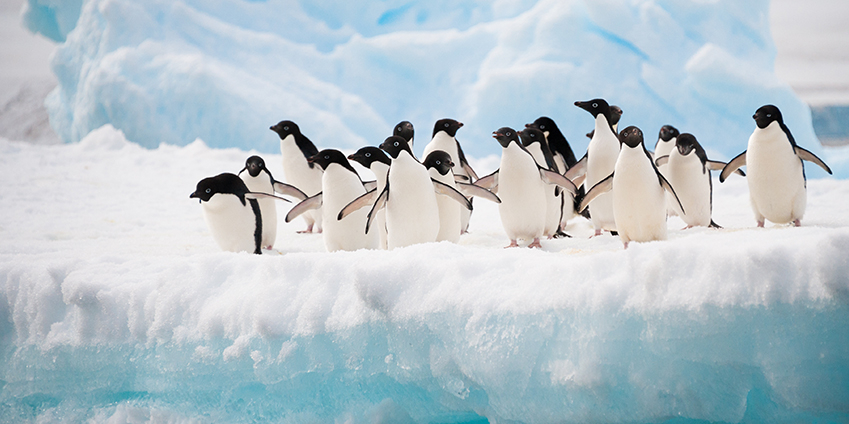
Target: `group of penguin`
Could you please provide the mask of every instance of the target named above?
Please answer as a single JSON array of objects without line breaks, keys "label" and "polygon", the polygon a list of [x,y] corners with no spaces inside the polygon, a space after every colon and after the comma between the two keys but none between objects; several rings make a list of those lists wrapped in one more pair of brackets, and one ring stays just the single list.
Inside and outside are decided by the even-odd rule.
[{"label": "group of penguin", "polygon": [[[580,213],[591,220],[597,237],[606,231],[619,236],[626,250],[630,242],[643,242],[667,239],[667,216],[677,215],[690,226],[720,227],[712,220],[712,170],[720,170],[720,183],[734,173],[747,177],[751,202],[758,228],[766,222],[801,224],[806,204],[806,185],[803,160],[813,162],[831,174],[829,167],[812,153],[798,146],[775,105],[764,105],[753,115],[756,125],[745,151],[727,163],[710,160],[696,138],[669,125],[662,126],[653,153],[646,149],[643,132],[634,125],[618,131],[622,109],[599,98],[574,104],[593,115],[595,123],[586,154],[578,161],[566,139],[552,119],[543,116],[519,131],[504,126],[492,134],[503,150],[497,171],[480,178],[468,163],[456,135],[463,124],[453,119],[437,120],[421,161],[413,154],[414,127],[408,120],[398,124],[379,147],[367,146],[348,156],[335,149],[318,150],[294,122],[285,120],[269,128],[279,136],[286,183],[275,180],[259,156],[251,156],[238,174],[226,173],[200,180],[191,198],[199,198],[209,230],[222,250],[260,253],[274,245],[277,229],[276,201],[292,198],[299,202],[286,215],[286,223],[300,216],[308,226],[303,232],[321,232],[327,251],[395,248],[436,241],[457,242],[468,226],[475,196],[497,203],[501,222],[513,248],[521,241],[539,249],[541,238],[565,236],[565,224]],[[377,181],[363,181],[349,161],[355,161],[373,172]],[[748,175],[738,169],[746,165]]]}]

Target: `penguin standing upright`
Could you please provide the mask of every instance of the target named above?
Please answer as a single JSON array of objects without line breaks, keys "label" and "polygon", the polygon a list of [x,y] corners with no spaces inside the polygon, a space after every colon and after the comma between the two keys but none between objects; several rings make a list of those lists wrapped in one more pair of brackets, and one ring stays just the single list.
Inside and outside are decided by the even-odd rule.
[{"label": "penguin standing upright", "polygon": [[819,158],[809,151],[798,146],[790,131],[783,122],[783,118],[778,108],[773,105],[764,105],[757,110],[753,117],[757,126],[749,138],[747,150],[733,159],[725,166],[720,174],[720,182],[724,181],[732,172],[745,165],[747,169],[747,175],[751,204],[758,227],[764,227],[765,219],[778,224],[791,223],[799,227],[806,208],[806,178],[802,161],[806,160],[815,163],[831,174],[830,168]]},{"label": "penguin standing upright", "polygon": [[[322,170],[320,166],[308,162],[308,159],[318,153],[318,149],[306,136],[302,134],[298,126],[292,121],[284,120],[269,128],[279,135],[284,173],[287,182],[295,186],[309,196],[313,196],[322,191]],[[308,228],[301,233],[322,232],[322,215],[320,210],[307,211],[303,216]]]},{"label": "penguin standing upright", "polygon": [[[380,194],[384,190],[389,169],[391,162],[383,150],[372,146],[368,146],[360,149],[353,154],[348,156],[348,159],[355,161],[365,167],[370,169],[376,178],[376,194]],[[374,224],[377,228],[379,236],[381,249],[387,249],[387,237],[385,217],[385,209],[380,209],[377,213]]]},{"label": "penguin standing upright", "polygon": [[[452,199],[442,196],[437,196],[437,204],[439,211],[439,218],[440,226],[436,241],[448,241],[454,243],[458,243],[461,233],[460,222],[459,217],[461,205]],[[432,179],[443,183],[451,187],[456,187],[452,169],[455,165],[448,153],[441,150],[434,150],[428,154],[423,163]]]},{"label": "penguin standing upright", "polygon": [[[679,130],[670,125],[665,125],[660,128],[658,139],[655,145],[653,156],[656,161],[660,157],[670,155],[676,148],[677,137],[680,135]],[[668,216],[674,216],[678,214],[675,204],[675,200],[671,198],[668,194],[666,199],[667,211]],[[664,163],[656,166],[663,176],[669,180],[669,176],[667,172],[667,165]]]},{"label": "penguin standing upright", "polygon": [[[251,192],[273,193],[276,192],[292,196],[300,200],[304,200],[307,196],[295,187],[275,180],[266,166],[265,161],[260,157],[255,155],[248,158],[244,167],[238,174]],[[263,219],[262,246],[266,249],[271,250],[276,239],[277,229],[277,221],[276,200],[272,198],[263,198],[258,200]]]},{"label": "penguin standing upright", "polygon": [[251,192],[240,177],[231,173],[223,173],[216,176],[202,179],[197,185],[195,191],[188,197],[200,200],[207,225],[216,242],[222,250],[236,252],[250,252],[261,255],[263,221],[259,203],[257,199],[277,197],[267,193],[259,193]]},{"label": "penguin standing upright", "polygon": [[[531,127],[526,127],[519,135],[523,146],[532,155],[538,166],[560,174],[560,169],[552,153],[546,143],[544,134],[541,130]],[[558,235],[561,220],[563,202],[561,190],[555,185],[545,185],[546,197],[546,220],[544,234],[549,238],[553,238]],[[570,206],[573,202],[567,202]]]},{"label": "penguin standing upright", "polygon": [[590,188],[580,207],[585,208],[590,202],[597,201],[603,193],[612,191],[613,210],[619,236],[626,249],[631,241],[642,242],[667,239],[667,231],[665,199],[664,192],[667,191],[675,195],[674,190],[664,177],[659,173],[649,152],[644,147],[642,130],[631,125],[620,132],[619,137],[622,142],[621,150],[612,173]]},{"label": "penguin standing upright", "polygon": [[322,180],[322,192],[305,200],[294,207],[286,217],[287,223],[300,214],[308,210],[321,208],[323,216],[323,227],[322,236],[328,252],[341,251],[352,251],[362,249],[374,249],[378,247],[379,242],[376,231],[362,231],[367,219],[367,211],[363,210],[353,212],[347,221],[337,220],[336,216],[347,204],[367,192],[362,181],[343,153],[334,149],[325,149],[310,158],[310,162],[314,163],[324,170]]},{"label": "penguin standing upright", "polygon": [[[456,140],[456,133],[464,124],[453,119],[440,119],[435,123],[431,141],[425,146],[422,157],[427,157],[428,154],[435,150],[441,150],[447,152],[451,157],[454,164],[453,173],[460,181],[472,183],[478,178],[476,174],[467,161],[459,142]],[[459,216],[461,229],[464,233],[467,230],[471,213],[470,209],[462,208]]]}]

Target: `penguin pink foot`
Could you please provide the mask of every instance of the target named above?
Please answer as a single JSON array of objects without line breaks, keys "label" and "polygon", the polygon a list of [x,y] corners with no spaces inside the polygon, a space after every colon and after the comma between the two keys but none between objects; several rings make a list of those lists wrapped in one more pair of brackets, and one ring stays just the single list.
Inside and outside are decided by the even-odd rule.
[{"label": "penguin pink foot", "polygon": [[757,222],[757,227],[760,228],[764,228],[764,223],[766,223],[762,220],[761,220]]},{"label": "penguin pink foot", "polygon": [[510,245],[504,247],[506,248],[519,247],[519,246],[516,240],[511,240],[511,241]]},{"label": "penguin pink foot", "polygon": [[313,231],[313,224],[310,224],[305,230],[297,231],[298,234],[303,234],[312,233]]},{"label": "penguin pink foot", "polygon": [[528,248],[542,248],[542,247],[540,243],[540,239],[536,237],[532,243],[528,245]]}]

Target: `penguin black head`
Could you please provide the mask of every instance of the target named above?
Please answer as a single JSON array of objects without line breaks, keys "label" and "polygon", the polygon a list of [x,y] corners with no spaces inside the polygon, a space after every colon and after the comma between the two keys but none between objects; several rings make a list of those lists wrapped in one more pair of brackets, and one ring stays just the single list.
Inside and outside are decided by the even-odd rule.
[{"label": "penguin black head", "polygon": [[557,129],[555,122],[549,117],[544,116],[537,118],[532,124],[526,124],[525,128],[535,128],[543,132],[550,132]]},{"label": "penguin black head", "polygon": [[252,177],[257,177],[264,169],[267,172],[266,166],[264,160],[260,157],[255,155],[250,157],[246,160],[246,164],[243,170],[247,170]]},{"label": "penguin black head", "polygon": [[326,149],[319,152],[315,155],[309,158],[308,157],[308,162],[318,164],[325,171],[329,165],[334,163],[338,164],[355,173],[356,172],[346,157],[341,151],[334,149]]},{"label": "penguin black head", "polygon": [[249,192],[247,187],[240,177],[231,173],[223,173],[213,177],[203,178],[196,186],[196,191],[190,194],[190,198],[197,198],[202,202],[208,201],[216,194],[233,194],[240,198],[241,202],[245,205],[245,194]]},{"label": "penguin black head", "polygon": [[457,130],[463,126],[463,123],[457,121],[453,119],[447,118],[445,119],[441,119],[436,122],[434,126],[433,135],[434,136],[441,131],[445,131],[450,137],[455,137]]},{"label": "penguin black head", "polygon": [[685,134],[680,134],[676,140],[676,147],[681,156],[686,156],[696,149],[698,143],[694,136],[688,133],[683,133]]},{"label": "penguin black head", "polygon": [[622,109],[619,106],[613,105],[610,106],[611,113],[611,117],[610,124],[614,125],[618,124],[623,113]]},{"label": "penguin black head", "polygon": [[452,170],[454,164],[450,156],[447,152],[440,150],[435,150],[428,154],[424,162],[423,163],[427,169],[434,168],[438,171],[440,175],[445,175]]},{"label": "penguin black head", "polygon": [[545,140],[545,136],[543,132],[539,129],[531,127],[526,127],[525,129],[519,132],[519,135],[523,146],[528,147],[534,143],[543,143]]},{"label": "penguin black head", "polygon": [[390,155],[393,159],[397,159],[399,155],[402,151],[406,151],[412,156],[414,156],[406,140],[399,136],[389,136],[379,147]]},{"label": "penguin black head", "polygon": [[757,110],[753,117],[757,124],[758,128],[763,129],[770,125],[772,122],[777,121],[783,126],[783,118],[780,111],[776,106],[772,105],[764,105]]},{"label": "penguin black head", "polygon": [[288,120],[284,120],[275,125],[270,127],[270,130],[274,131],[279,135],[280,139],[285,139],[288,135],[295,134],[295,135],[300,134],[299,126],[293,122]]},{"label": "penguin black head", "polygon": [[638,127],[634,126],[629,126],[620,132],[619,137],[620,143],[624,144],[631,148],[635,148],[640,146],[643,142],[643,133]]},{"label": "penguin black head", "polygon": [[576,100],[575,105],[587,111],[593,115],[593,117],[597,117],[599,114],[603,114],[607,119],[609,124],[612,122],[611,109],[608,103],[603,99],[598,98],[591,100],[582,102]]},{"label": "penguin black head", "polygon": [[373,162],[380,162],[390,166],[391,162],[384,151],[374,146],[368,146],[360,149],[356,152],[348,156],[348,159],[356,162],[369,169]]},{"label": "penguin black head", "polygon": [[409,143],[411,143],[414,137],[414,128],[412,123],[408,121],[402,121],[395,126],[393,131],[393,135],[402,137]]},{"label": "penguin black head", "polygon": [[493,133],[493,137],[500,143],[503,148],[507,148],[511,142],[515,142],[520,145],[519,137],[516,131],[509,127],[502,127]]},{"label": "penguin black head", "polygon": [[659,134],[659,138],[665,142],[667,142],[674,138],[679,136],[679,131],[674,127],[670,125],[665,125],[661,127]]}]

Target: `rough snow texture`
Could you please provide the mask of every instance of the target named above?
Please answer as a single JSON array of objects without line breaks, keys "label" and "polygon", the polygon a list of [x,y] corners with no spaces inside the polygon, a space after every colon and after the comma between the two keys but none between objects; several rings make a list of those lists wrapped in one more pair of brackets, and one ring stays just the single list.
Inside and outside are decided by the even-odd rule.
[{"label": "rough snow texture", "polygon": [[353,148],[380,143],[400,120],[410,120],[417,126],[419,138],[427,138],[436,119],[453,117],[467,124],[458,135],[468,153],[479,158],[500,150],[489,134],[501,126],[520,127],[542,115],[553,117],[578,152],[585,149],[592,118],[572,103],[601,96],[625,110],[621,125],[637,125],[650,135],[667,123],[694,134],[713,156],[731,158],[744,149],[754,125],[751,116],[762,104],[777,104],[800,145],[819,151],[808,109],[774,73],[775,48],[769,32],[768,1],[681,1],[673,0],[599,1],[520,0],[486,1],[372,2],[365,6],[349,2],[202,0],[94,0],[81,1],[29,0],[24,20],[30,28],[62,42],[52,63],[61,86],[47,99],[52,125],[63,140],[75,142],[108,122],[145,147],[155,147],[162,143],[185,145],[200,137],[213,147],[237,147],[275,153],[276,137],[266,128],[282,119],[293,119],[321,147]]},{"label": "rough snow texture", "polygon": [[[188,196],[202,177],[239,170],[253,151],[211,149],[198,140],[185,147],[165,145],[149,150],[127,142],[122,133],[107,126],[70,145],[42,146],[0,140],[0,412],[1,422],[272,422],[629,422],[696,421],[754,422],[849,421],[849,262],[849,181],[816,178],[808,181],[809,203],[803,227],[771,226],[755,229],[745,179],[733,175],[725,184],[715,182],[714,219],[726,229],[684,229],[681,220],[669,219],[669,241],[631,245],[626,252],[615,236],[589,238],[593,227],[581,217],[566,228],[575,238],[543,241],[543,250],[503,249],[507,242],[494,203],[476,202],[469,233],[458,244],[430,243],[396,250],[325,253],[320,235],[295,234],[301,223],[279,225],[277,247],[261,256],[220,252],[204,224],[200,205]],[[493,171],[499,160],[492,156],[472,163],[483,174]],[[280,155],[263,155],[273,175],[282,175]],[[292,205],[284,204],[278,209],[281,219]]]}]

